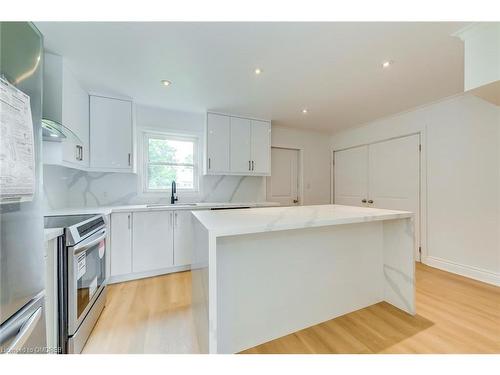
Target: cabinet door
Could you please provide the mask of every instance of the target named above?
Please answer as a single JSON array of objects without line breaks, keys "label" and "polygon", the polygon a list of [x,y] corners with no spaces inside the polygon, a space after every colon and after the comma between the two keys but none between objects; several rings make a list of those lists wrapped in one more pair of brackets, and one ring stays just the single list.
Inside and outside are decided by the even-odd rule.
[{"label": "cabinet door", "polygon": [[193,238],[194,234],[193,230],[192,215],[190,211],[175,211],[174,216],[174,266],[190,265],[192,261],[193,245]]},{"label": "cabinet door", "polygon": [[334,182],[335,204],[355,206],[367,206],[368,194],[368,149],[366,145],[345,150],[334,152]]},{"label": "cabinet door", "polygon": [[251,121],[252,120],[234,117],[230,117],[230,171],[237,173],[247,173],[251,171]]},{"label": "cabinet door", "polygon": [[173,266],[173,211],[151,211],[149,212],[134,212],[133,217],[133,272],[146,272]]},{"label": "cabinet door", "polygon": [[212,173],[229,172],[230,168],[229,160],[230,156],[230,117],[222,115],[208,113],[207,118],[207,172]]},{"label": "cabinet door", "polygon": [[81,88],[78,82],[73,76],[64,63],[62,69],[62,105],[62,124],[70,129],[80,140],[80,142],[75,142],[69,138],[63,141],[62,159],[67,162],[84,167],[89,167],[89,98],[87,92]]},{"label": "cabinet door", "polygon": [[103,97],[94,96],[90,96],[90,166],[93,168],[128,171],[132,169],[132,103],[129,101]]},{"label": "cabinet door", "polygon": [[132,273],[132,236],[131,238],[132,217],[132,213],[113,213],[111,216],[111,255],[110,260],[111,276],[115,276],[120,275]]},{"label": "cabinet door", "polygon": [[251,133],[251,143],[252,167],[252,172],[256,174],[270,174],[271,127],[269,122],[252,120]]}]

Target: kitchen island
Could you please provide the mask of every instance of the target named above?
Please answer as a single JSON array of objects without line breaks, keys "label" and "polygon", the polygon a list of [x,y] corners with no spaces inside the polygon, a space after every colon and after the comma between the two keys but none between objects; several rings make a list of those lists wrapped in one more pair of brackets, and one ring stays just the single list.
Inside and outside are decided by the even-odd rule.
[{"label": "kitchen island", "polygon": [[192,266],[193,310],[200,351],[207,353],[235,353],[373,304],[385,301],[410,314],[415,314],[414,249],[413,213],[408,212],[334,205],[280,207],[224,211],[193,211],[195,236],[194,260]]}]

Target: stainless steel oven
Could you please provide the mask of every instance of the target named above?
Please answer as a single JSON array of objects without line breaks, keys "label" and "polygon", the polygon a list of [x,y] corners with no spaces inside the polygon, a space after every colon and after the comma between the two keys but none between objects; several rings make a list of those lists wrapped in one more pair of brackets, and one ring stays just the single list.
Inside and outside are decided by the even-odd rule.
[{"label": "stainless steel oven", "polygon": [[59,247],[58,262],[59,296],[58,320],[59,324],[59,345],[64,353],[80,353],[84,346],[105,304],[106,290],[106,269],[107,245],[106,241],[107,231],[105,218],[101,215],[80,215],[76,216],[52,217],[46,218],[46,227],[57,227],[64,223],[64,236]]},{"label": "stainless steel oven", "polygon": [[104,287],[105,275],[106,233],[106,229],[102,229],[78,244],[68,247],[68,319],[70,336],[74,335]]}]

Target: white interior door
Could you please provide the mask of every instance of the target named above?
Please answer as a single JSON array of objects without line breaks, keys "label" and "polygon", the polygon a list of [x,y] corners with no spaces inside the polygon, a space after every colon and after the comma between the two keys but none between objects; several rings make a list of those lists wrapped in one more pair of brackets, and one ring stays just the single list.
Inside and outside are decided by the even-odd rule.
[{"label": "white interior door", "polygon": [[299,189],[299,150],[293,149],[277,148],[273,147],[271,150],[271,165],[272,175],[267,178],[267,201],[278,202],[283,206],[291,206],[300,204]]},{"label": "white interior door", "polygon": [[369,183],[368,206],[371,207],[400,210],[410,211],[415,213],[415,231],[417,250],[418,251],[420,232],[420,207],[419,203],[420,185],[419,179],[420,173],[420,153],[419,149],[420,141],[420,136],[417,134],[373,144],[369,145]]},{"label": "white interior door", "polygon": [[362,146],[334,152],[334,204],[356,206],[364,206],[368,196],[368,146]]}]

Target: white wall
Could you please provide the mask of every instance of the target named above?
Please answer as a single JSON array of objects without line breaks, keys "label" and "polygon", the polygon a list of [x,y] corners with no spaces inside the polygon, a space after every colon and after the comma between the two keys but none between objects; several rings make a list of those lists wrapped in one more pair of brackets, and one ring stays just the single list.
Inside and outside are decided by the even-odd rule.
[{"label": "white wall", "polygon": [[[45,165],[44,170],[44,187],[46,200],[46,210],[73,207],[170,202],[168,194],[142,194],[140,175],[129,173],[92,173],[56,166]],[[273,144],[277,143],[304,149],[304,178],[305,204],[329,203],[329,150],[330,146],[329,137],[319,133],[273,127],[272,134]],[[266,179],[262,177],[243,176],[200,176],[200,192],[196,194],[179,193],[180,202],[223,202],[227,201],[238,202],[266,201]],[[137,161],[141,164],[140,151],[143,130],[198,134],[202,152],[205,114],[191,113],[168,110],[140,105],[136,105],[136,136],[138,147]]]},{"label": "white wall", "polygon": [[301,149],[302,151],[303,196],[303,205],[326,204],[330,203],[330,185],[331,181],[330,166],[331,161],[330,154],[331,150],[330,137],[328,134],[311,131],[306,131],[288,128],[272,126],[272,146],[277,147],[292,148]]},{"label": "white wall", "polygon": [[333,149],[338,149],[417,132],[422,134],[422,174],[423,198],[422,205],[423,225],[423,262],[428,264],[489,282],[500,284],[500,108],[473,96],[463,95],[410,111],[333,135],[332,140]]}]

